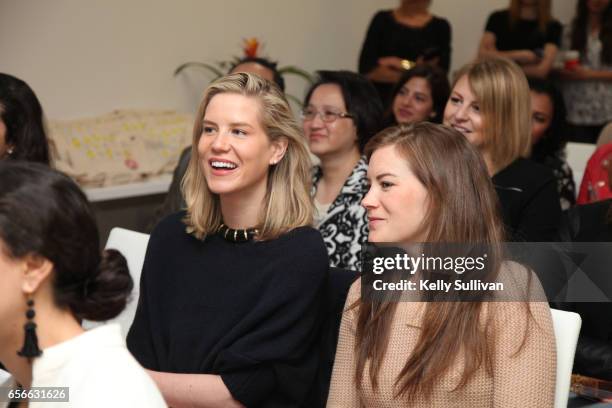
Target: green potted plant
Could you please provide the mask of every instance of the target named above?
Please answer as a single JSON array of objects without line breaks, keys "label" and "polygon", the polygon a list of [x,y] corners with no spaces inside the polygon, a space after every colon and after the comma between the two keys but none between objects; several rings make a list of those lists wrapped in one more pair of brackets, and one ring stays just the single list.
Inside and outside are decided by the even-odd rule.
[{"label": "green potted plant", "polygon": [[[244,57],[258,57],[258,51],[264,47],[255,37],[251,38],[243,39],[243,57],[234,56],[228,60],[219,61],[213,64],[202,62],[192,61],[184,63],[177,67],[174,72],[175,77],[188,68],[198,68],[206,70],[213,75],[212,81],[224,75],[225,75],[230,68],[238,63]],[[314,80],[312,75],[308,72],[294,65],[278,67],[277,70],[282,76],[291,75],[297,76],[305,80],[308,84],[312,84]],[[286,97],[294,102],[301,107],[301,100],[293,95],[286,93]]]}]

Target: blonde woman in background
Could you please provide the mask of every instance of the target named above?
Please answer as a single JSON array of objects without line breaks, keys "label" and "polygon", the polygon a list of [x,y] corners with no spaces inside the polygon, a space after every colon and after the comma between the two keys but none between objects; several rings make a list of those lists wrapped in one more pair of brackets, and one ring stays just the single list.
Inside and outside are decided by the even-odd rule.
[{"label": "blonde woman in background", "polygon": [[508,230],[510,239],[520,241],[549,241],[554,238],[561,211],[555,177],[549,169],[528,159],[531,147],[531,103],[529,87],[524,74],[516,64],[506,58],[485,58],[460,68],[444,112],[444,124],[462,133],[482,154],[500,201],[503,219]]}]

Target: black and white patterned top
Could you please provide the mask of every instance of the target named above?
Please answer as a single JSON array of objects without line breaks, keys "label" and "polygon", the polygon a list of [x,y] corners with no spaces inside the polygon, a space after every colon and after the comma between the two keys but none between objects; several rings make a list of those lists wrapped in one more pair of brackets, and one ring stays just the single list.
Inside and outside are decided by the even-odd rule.
[{"label": "black and white patterned top", "polygon": [[576,189],[572,170],[566,160],[564,154],[554,154],[545,156],[543,160],[538,161],[551,169],[557,181],[557,190],[559,194],[561,209],[563,210],[567,210],[576,204]]},{"label": "black and white patterned top", "polygon": [[[330,266],[360,271],[361,267],[361,245],[367,243],[368,231],[367,214],[365,208],[361,206],[361,201],[368,190],[367,171],[368,167],[366,158],[362,156],[345,182],[339,194],[330,206],[317,227],[322,234],[330,259]],[[322,175],[322,168],[316,165],[313,169],[313,197],[316,191],[317,185]]]},{"label": "black and white patterned top", "polygon": [[[604,80],[591,80],[587,81],[562,81],[562,88],[563,94],[567,110],[567,121],[572,124],[579,125],[602,125],[612,121],[612,82]],[[581,65],[586,68],[596,70],[612,70],[612,66],[601,62],[602,43],[598,34],[587,36],[586,54],[581,55]],[[564,34],[563,43],[563,49],[568,51],[571,47],[571,27],[567,27]],[[589,27],[586,27],[587,32],[591,32]]]}]

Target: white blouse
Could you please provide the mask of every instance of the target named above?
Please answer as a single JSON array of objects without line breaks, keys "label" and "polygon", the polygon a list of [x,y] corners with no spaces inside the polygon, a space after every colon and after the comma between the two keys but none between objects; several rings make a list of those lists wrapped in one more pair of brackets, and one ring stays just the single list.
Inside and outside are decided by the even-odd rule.
[{"label": "white blouse", "polygon": [[69,404],[58,402],[30,402],[29,406],[45,408],[74,407],[100,408],[105,407],[151,407],[155,408],[167,406],[154,382],[128,351],[118,325],[109,324],[89,330],[74,338],[43,350],[43,354],[34,360],[32,387],[69,387]]}]

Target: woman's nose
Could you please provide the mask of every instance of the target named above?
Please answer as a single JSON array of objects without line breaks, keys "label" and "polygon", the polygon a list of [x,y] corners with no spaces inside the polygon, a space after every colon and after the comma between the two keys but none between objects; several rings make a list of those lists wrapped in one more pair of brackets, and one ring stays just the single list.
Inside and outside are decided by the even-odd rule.
[{"label": "woman's nose", "polygon": [[320,128],[325,126],[325,122],[322,119],[322,115],[321,113],[317,111],[314,115],[310,122],[311,123],[311,127],[316,128]]},{"label": "woman's nose", "polygon": [[461,106],[457,108],[456,109],[453,116],[454,116],[455,119],[463,121],[467,119],[467,107],[465,106]]},{"label": "woman's nose", "polygon": [[401,101],[401,102],[403,106],[411,106],[413,102],[413,98],[410,96],[404,96]]},{"label": "woman's nose", "polygon": [[372,188],[370,188],[366,195],[364,197],[361,202],[361,204],[364,208],[369,209],[375,208],[375,199],[374,194],[372,190]]},{"label": "woman's nose", "polygon": [[229,140],[227,135],[222,132],[219,132],[214,138],[213,143],[212,141],[211,147],[215,150],[221,151],[225,151],[229,149]]}]

